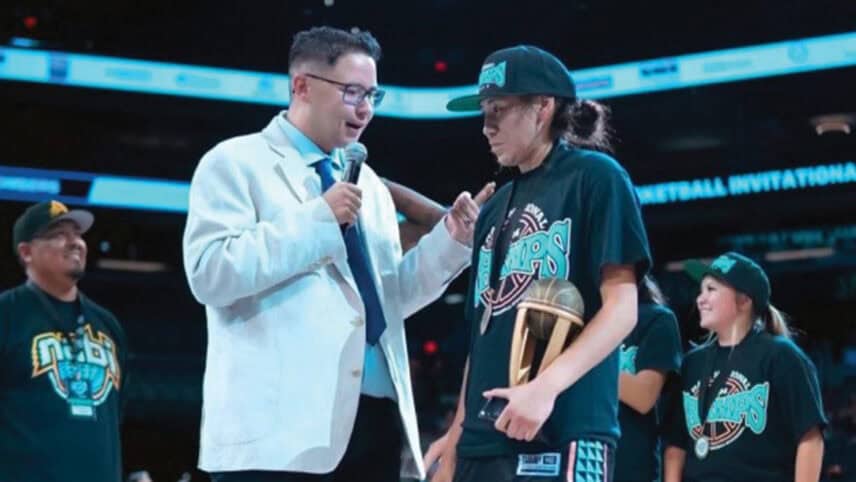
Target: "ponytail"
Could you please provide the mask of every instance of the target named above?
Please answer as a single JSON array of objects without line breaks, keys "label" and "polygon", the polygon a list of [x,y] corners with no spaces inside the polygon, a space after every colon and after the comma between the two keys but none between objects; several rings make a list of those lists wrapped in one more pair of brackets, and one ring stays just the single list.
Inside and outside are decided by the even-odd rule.
[{"label": "ponytail", "polygon": [[573,145],[610,153],[612,152],[612,130],[608,123],[610,110],[607,106],[590,100],[578,99],[573,101],[562,98],[556,98],[556,111],[550,127],[554,140],[560,138]]},{"label": "ponytail", "polygon": [[765,312],[762,313],[760,317],[763,324],[763,328],[769,333],[790,338],[792,334],[787,322],[786,315],[771,304],[770,304]]}]

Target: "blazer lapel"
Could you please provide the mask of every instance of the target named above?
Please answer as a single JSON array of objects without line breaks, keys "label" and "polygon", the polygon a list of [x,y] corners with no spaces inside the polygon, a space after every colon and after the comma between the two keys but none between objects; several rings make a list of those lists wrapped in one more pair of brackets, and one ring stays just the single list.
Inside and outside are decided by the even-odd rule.
[{"label": "blazer lapel", "polygon": [[[273,167],[275,175],[279,177],[294,196],[302,203],[312,199],[315,188],[311,191],[309,186],[317,182],[317,174],[313,168],[308,166],[307,162],[293,146],[277,124],[275,117],[261,133],[270,148],[277,156],[278,160]],[[343,278],[353,291],[358,293],[358,289],[346,259],[335,260],[334,265]]]},{"label": "blazer lapel", "polygon": [[286,136],[276,123],[275,117],[261,133],[271,151],[277,155],[277,161],[273,167],[275,175],[282,179],[288,189],[299,201],[304,202],[312,197],[307,185],[315,174],[314,170],[307,165],[306,161],[292,145]]}]

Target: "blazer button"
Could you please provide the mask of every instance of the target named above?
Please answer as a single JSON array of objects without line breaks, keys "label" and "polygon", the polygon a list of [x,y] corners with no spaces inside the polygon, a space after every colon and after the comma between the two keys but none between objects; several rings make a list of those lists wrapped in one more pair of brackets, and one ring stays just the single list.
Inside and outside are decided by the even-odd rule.
[{"label": "blazer button", "polygon": [[351,324],[355,327],[359,327],[363,325],[364,324],[364,320],[360,317],[358,316],[351,321]]},{"label": "blazer button", "polygon": [[361,376],[362,372],[360,369],[355,369],[351,371],[351,375],[356,378]]}]

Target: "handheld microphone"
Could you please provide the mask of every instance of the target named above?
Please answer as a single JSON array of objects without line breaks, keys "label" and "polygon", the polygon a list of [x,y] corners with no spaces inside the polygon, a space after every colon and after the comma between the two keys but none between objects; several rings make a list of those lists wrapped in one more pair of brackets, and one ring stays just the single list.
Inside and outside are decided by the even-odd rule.
[{"label": "handheld microphone", "polygon": [[354,142],[347,145],[344,149],[344,172],[343,181],[354,184],[357,184],[359,177],[362,164],[368,156],[367,149],[362,143]]}]

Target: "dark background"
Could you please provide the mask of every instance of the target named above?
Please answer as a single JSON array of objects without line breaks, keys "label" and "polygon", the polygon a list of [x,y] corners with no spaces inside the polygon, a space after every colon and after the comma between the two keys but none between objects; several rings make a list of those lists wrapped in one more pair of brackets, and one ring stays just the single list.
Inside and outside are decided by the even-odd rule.
[{"label": "dark background", "polygon": [[[4,3],[0,8],[0,42],[20,35],[40,40],[43,48],[145,59],[284,73],[291,39],[296,32],[313,25],[356,26],[372,31],[385,49],[378,73],[382,83],[410,86],[473,85],[483,57],[495,49],[525,41],[553,51],[573,69],[850,31],[856,24],[856,3],[851,0],[778,1],[756,0],[707,2],[598,0],[543,2],[425,0],[421,2],[339,0],[328,8],[320,1],[176,2],[53,1]],[[127,470],[150,469],[156,481],[172,480],[195,466],[205,335],[203,309],[190,296],[179,261],[184,215],[113,209],[94,209],[98,221],[88,236],[91,271],[81,286],[95,299],[115,312],[126,328],[132,353],[126,394],[129,400],[123,438]],[[616,136],[616,156],[639,184],[854,160],[856,136],[834,133],[818,136],[809,120],[816,115],[856,112],[856,67],[610,99]],[[20,83],[4,82],[0,84],[0,164],[163,178],[189,181],[200,155],[222,139],[259,130],[278,111],[277,107]],[[693,311],[694,286],[679,273],[665,269],[668,262],[699,256],[709,257],[730,247],[728,236],[806,229],[829,229],[856,224],[856,193],[852,184],[831,188],[746,196],[734,199],[646,207],[644,211],[659,276],[678,314],[687,340],[699,335]],[[475,190],[496,175],[496,166],[480,133],[481,119],[426,121],[377,117],[362,139],[370,151],[370,161],[378,172],[448,204],[461,189]],[[773,280],[773,297],[803,332],[800,342],[818,360],[831,401],[847,397],[837,391],[846,384],[844,360],[852,343],[856,300],[856,252],[852,235],[810,245],[835,248],[827,258],[765,264]],[[422,428],[431,434],[442,428],[442,417],[454,401],[466,344],[460,304],[438,302],[408,321]],[[97,268],[97,260],[105,257],[166,263],[167,270],[157,273],[137,273]],[[16,285],[24,278],[9,250],[0,250],[0,290]],[[0,246],[11,246],[10,226],[26,203],[0,202]],[[744,250],[762,260],[767,252],[804,247],[794,242],[743,245]],[[423,348],[425,341],[436,341],[440,351],[430,355]],[[39,19],[35,29],[23,26],[28,15]],[[447,72],[434,71],[436,60],[447,62]],[[462,278],[448,292],[463,293]]]}]

